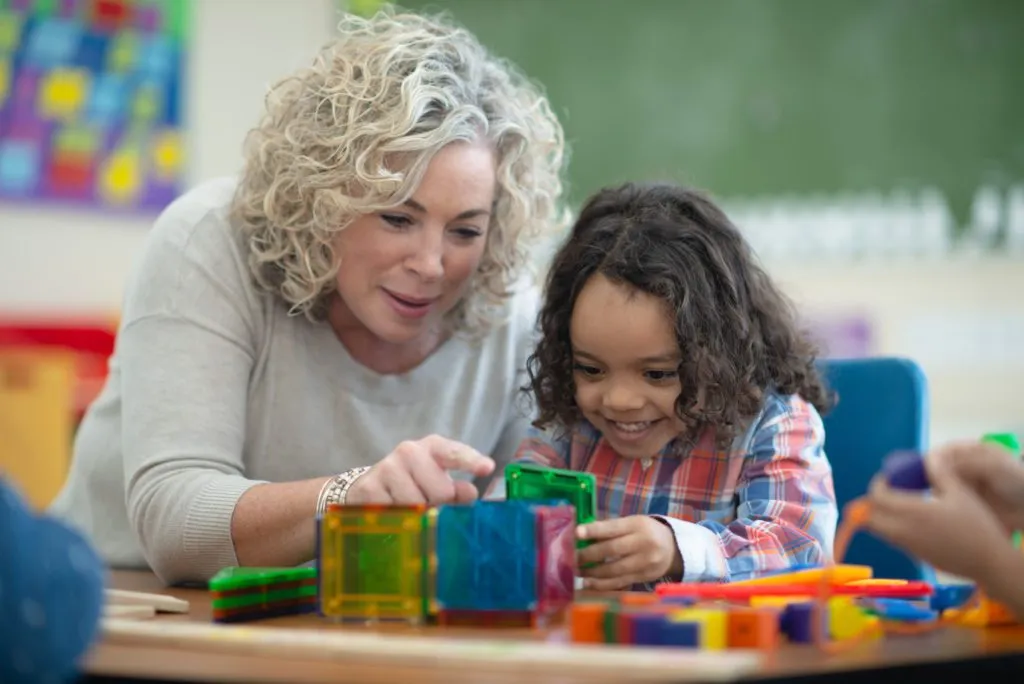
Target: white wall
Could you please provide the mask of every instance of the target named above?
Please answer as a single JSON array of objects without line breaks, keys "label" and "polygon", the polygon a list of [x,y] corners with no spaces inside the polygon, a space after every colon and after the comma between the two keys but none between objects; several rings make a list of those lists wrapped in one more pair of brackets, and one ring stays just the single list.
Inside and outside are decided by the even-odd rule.
[{"label": "white wall", "polygon": [[865,314],[875,331],[873,354],[908,356],[921,364],[930,384],[932,443],[955,439],[976,439],[986,432],[1016,431],[1024,438],[1024,260],[1020,257],[952,257],[940,260],[897,260],[839,265],[830,263],[810,264],[803,260],[768,264],[769,270],[802,309],[810,314],[856,312]]},{"label": "white wall", "polygon": [[[330,36],[334,26],[334,3],[329,0],[201,0],[191,3],[192,33],[187,76],[186,115],[188,119],[189,184],[235,172],[239,168],[241,144],[246,132],[259,118],[264,94],[269,84],[309,61]],[[0,203],[0,313],[108,315],[119,308],[123,281],[154,217],[128,216],[61,210],[38,206],[14,206]]]}]

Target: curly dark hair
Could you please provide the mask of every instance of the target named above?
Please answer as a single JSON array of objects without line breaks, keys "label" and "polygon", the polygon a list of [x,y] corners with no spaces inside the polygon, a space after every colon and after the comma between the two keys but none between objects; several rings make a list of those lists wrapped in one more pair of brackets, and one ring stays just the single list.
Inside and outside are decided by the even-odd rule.
[{"label": "curly dark hair", "polygon": [[[594,274],[663,299],[675,316],[675,333],[683,361],[678,370],[682,390],[675,404],[678,416],[691,427],[689,443],[713,425],[718,443],[727,444],[760,409],[766,390],[800,395],[823,413],[834,403],[815,365],[817,348],[798,328],[795,309],[759,264],[747,242],[725,214],[702,192],[669,184],[629,184],[601,190],[585,204],[567,240],[555,256],[547,279],[545,302],[539,316],[541,340],[526,364],[531,383],[522,389],[533,394],[539,412],[535,426],[569,429],[582,418],[575,397],[570,322],[577,295]],[[701,407],[696,404],[701,388],[705,392]]]}]

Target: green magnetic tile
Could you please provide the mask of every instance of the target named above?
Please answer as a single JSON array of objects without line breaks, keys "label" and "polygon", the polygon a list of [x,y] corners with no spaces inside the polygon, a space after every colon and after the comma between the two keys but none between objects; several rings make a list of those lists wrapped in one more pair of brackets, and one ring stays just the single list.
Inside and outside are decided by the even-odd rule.
[{"label": "green magnetic tile", "polygon": [[578,525],[592,522],[596,517],[596,480],[593,474],[566,470],[549,468],[523,463],[512,463],[505,468],[506,495],[509,500],[549,501],[554,500],[565,501],[575,506]]},{"label": "green magnetic tile", "polygon": [[[567,502],[575,507],[578,525],[595,521],[597,508],[596,493],[596,480],[593,474],[561,469],[548,468],[526,463],[511,463],[505,469],[506,499],[511,500],[526,500],[542,502],[554,501]],[[593,541],[577,541],[577,548],[589,546]]]},{"label": "green magnetic tile", "polygon": [[316,596],[318,589],[316,585],[310,585],[278,590],[274,590],[263,592],[257,592],[217,598],[212,601],[212,608],[217,609],[231,609],[279,601],[289,600]]},{"label": "green magnetic tile", "polygon": [[286,582],[297,582],[317,578],[316,567],[275,568],[231,567],[222,569],[209,581],[208,590],[222,592],[264,586],[270,584]]}]

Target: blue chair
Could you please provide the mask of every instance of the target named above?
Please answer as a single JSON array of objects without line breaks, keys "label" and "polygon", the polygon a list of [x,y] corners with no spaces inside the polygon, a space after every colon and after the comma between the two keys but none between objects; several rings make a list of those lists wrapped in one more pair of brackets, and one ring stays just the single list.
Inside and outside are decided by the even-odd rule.
[{"label": "blue chair", "polygon": [[[924,453],[927,447],[929,411],[927,381],[922,369],[911,360],[899,358],[828,359],[821,362],[820,368],[828,385],[837,395],[836,406],[823,417],[826,434],[825,449],[833,468],[836,495],[840,513],[848,502],[865,494],[872,478],[877,474],[886,455],[896,450],[913,450]],[[863,530],[855,536],[841,562],[873,566],[875,577],[895,579],[920,579],[935,581],[934,570]]]}]

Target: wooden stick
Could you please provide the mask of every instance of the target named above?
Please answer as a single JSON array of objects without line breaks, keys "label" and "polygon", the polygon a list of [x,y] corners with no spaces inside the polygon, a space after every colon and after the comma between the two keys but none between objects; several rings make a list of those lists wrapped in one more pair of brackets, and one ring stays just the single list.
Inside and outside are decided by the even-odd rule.
[{"label": "wooden stick", "polygon": [[107,618],[102,626],[106,643],[136,645],[160,648],[180,648],[228,654],[380,664],[402,664],[427,667],[479,666],[492,671],[499,669],[514,673],[550,672],[552,668],[570,668],[574,674],[590,673],[607,675],[610,670],[622,670],[633,681],[734,681],[759,669],[766,655],[752,650],[703,651],[686,649],[567,643],[493,638],[485,640],[388,634],[350,630],[318,630],[228,626],[201,623],[156,621],[140,622]]},{"label": "wooden stick", "polygon": [[190,605],[187,601],[166,595],[137,592],[113,589],[107,589],[105,593],[107,605],[151,606],[156,612],[177,613],[187,613]]},{"label": "wooden stick", "polygon": [[107,604],[104,608],[103,616],[110,618],[139,619],[149,619],[156,617],[156,611],[153,606],[143,605],[129,605]]}]

